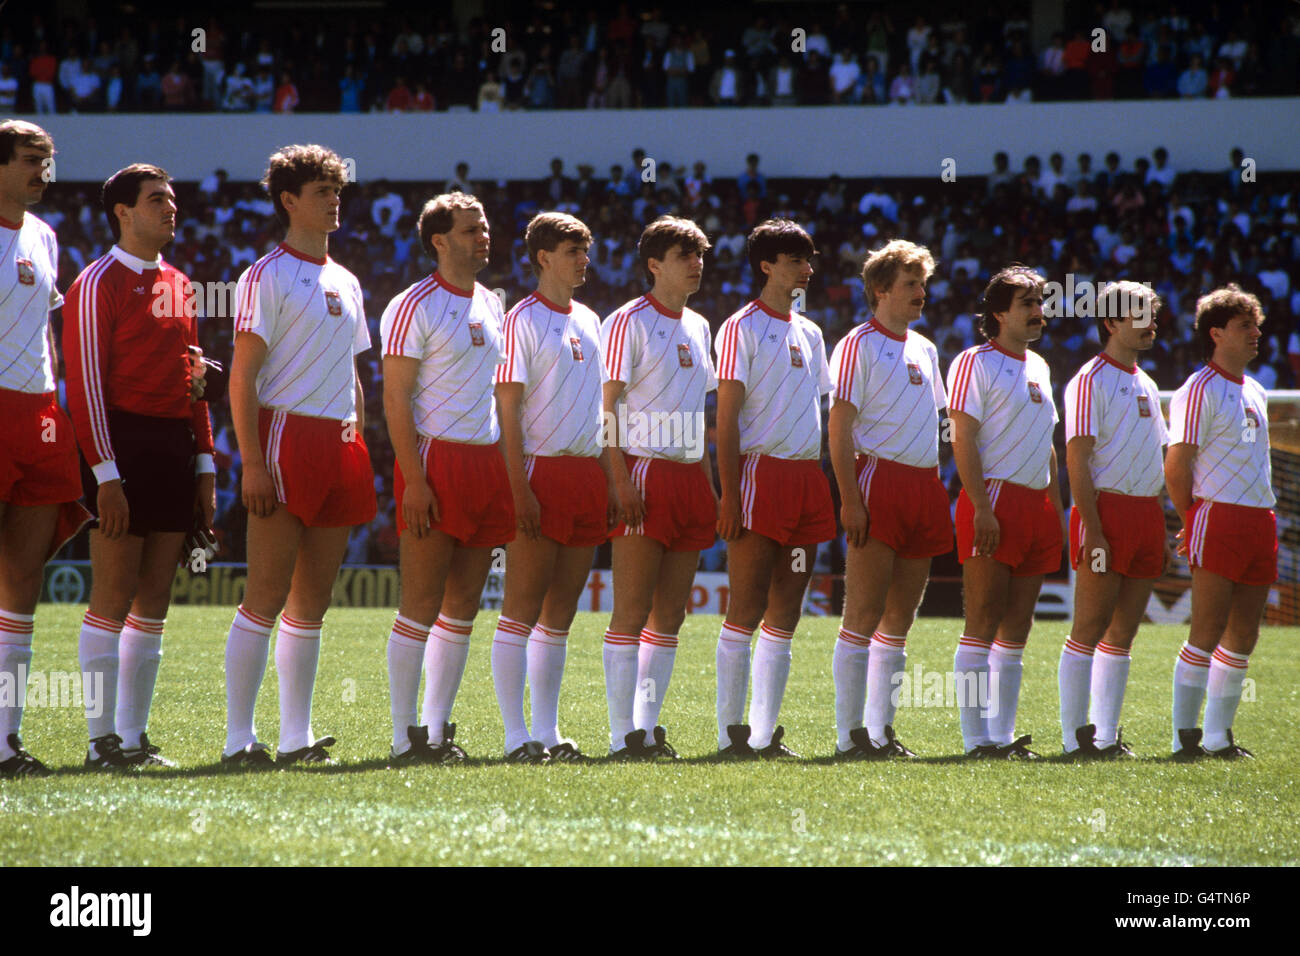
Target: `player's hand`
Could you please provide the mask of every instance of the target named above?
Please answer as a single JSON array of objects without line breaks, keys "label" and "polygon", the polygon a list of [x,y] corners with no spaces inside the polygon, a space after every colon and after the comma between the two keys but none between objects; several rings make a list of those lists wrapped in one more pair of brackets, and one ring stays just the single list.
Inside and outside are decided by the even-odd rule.
[{"label": "player's hand", "polygon": [[436,496],[425,479],[406,485],[403,497],[403,519],[408,529],[412,530],[417,538],[422,538],[430,532],[432,523],[440,521],[440,509]]},{"label": "player's hand", "polygon": [[607,482],[607,528],[612,529],[620,523],[620,509],[616,485],[612,482]]},{"label": "player's hand", "polygon": [[1162,571],[1163,576],[1169,574],[1175,562],[1175,555],[1173,547],[1166,540],[1164,554],[1164,563]]},{"label": "player's hand", "polygon": [[616,497],[621,518],[624,523],[629,526],[637,526],[643,522],[645,515],[644,503],[640,493],[630,479],[618,483],[616,487]]},{"label": "player's hand", "polygon": [[109,540],[118,540],[127,533],[129,526],[129,507],[120,478],[98,484],[97,507],[99,515],[99,531]]},{"label": "player's hand", "polygon": [[202,400],[205,392],[207,367],[203,360],[203,350],[197,346],[189,346],[186,357],[189,377],[190,402]]},{"label": "player's hand", "polygon": [[1000,525],[991,506],[975,508],[973,522],[974,540],[974,550],[977,555],[991,556],[996,552],[1000,542]]},{"label": "player's hand", "polygon": [[259,517],[269,517],[276,509],[278,503],[273,482],[264,464],[251,464],[245,463],[241,478],[241,497],[245,506],[252,515]]},{"label": "player's hand", "polygon": [[1108,573],[1111,569],[1111,548],[1108,541],[1100,529],[1090,529],[1085,524],[1082,545],[1083,552],[1081,562],[1085,564],[1096,573]]},{"label": "player's hand", "polygon": [[1186,526],[1185,526],[1176,533],[1176,554],[1185,557],[1189,556],[1189,544],[1186,534]]},{"label": "player's hand", "polygon": [[518,528],[527,538],[535,540],[540,536],[540,504],[531,487],[525,484],[522,488],[516,491],[513,496]]},{"label": "player's hand", "polygon": [[869,538],[870,518],[862,499],[856,495],[849,495],[841,504],[841,523],[845,531],[847,541],[850,547],[864,547]]},{"label": "player's hand", "polygon": [[733,541],[740,537],[744,530],[740,503],[737,498],[724,495],[718,504],[719,516],[716,523],[717,534],[725,541]]},{"label": "player's hand", "polygon": [[197,476],[197,483],[195,501],[195,513],[204,529],[211,529],[214,523],[216,503],[215,492],[215,474],[205,473]]}]

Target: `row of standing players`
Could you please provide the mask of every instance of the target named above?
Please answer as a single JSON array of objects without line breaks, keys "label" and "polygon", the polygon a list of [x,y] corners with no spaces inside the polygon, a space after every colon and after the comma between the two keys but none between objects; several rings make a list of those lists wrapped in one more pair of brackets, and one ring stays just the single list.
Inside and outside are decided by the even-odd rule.
[{"label": "row of standing players", "polygon": [[[613,758],[676,757],[659,720],[700,549],[727,540],[730,601],[717,644],[718,751],[723,757],[793,757],[778,720],[807,579],[807,552],[837,533],[829,484],[820,467],[822,396],[831,395],[828,442],[848,541],[844,617],[834,651],[838,759],[912,757],[893,731],[895,687],[932,558],[952,548],[954,526],[937,468],[940,433],[951,439],[962,484],[955,527],[967,612],[953,667],[964,750],[971,758],[1034,758],[1029,736],[1015,736],[1022,654],[1043,575],[1057,570],[1065,533],[1079,574],[1073,631],[1060,656],[1063,747],[1080,758],[1129,755],[1118,725],[1133,638],[1153,583],[1170,557],[1158,495],[1166,484],[1187,532],[1178,536],[1193,568],[1194,620],[1174,670],[1173,739],[1177,757],[1250,755],[1233,741],[1231,724],[1277,559],[1264,390],[1243,372],[1259,341],[1260,304],[1232,286],[1203,298],[1196,327],[1208,363],[1176,392],[1167,430],[1154,384],[1135,361],[1155,340],[1159,302],[1146,287],[1122,282],[1110,290],[1119,318],[1098,321],[1104,350],[1073,377],[1065,392],[1067,464],[1076,502],[1066,531],[1052,432],[1058,419],[1046,363],[1027,347],[1043,333],[1042,279],[1023,266],[995,274],[984,294],[984,343],[959,355],[944,381],[933,344],[907,327],[920,316],[934,260],[925,248],[897,239],[867,257],[862,276],[874,317],[840,342],[828,362],[820,328],[790,308],[813,274],[814,241],[795,222],[764,221],[749,235],[748,254],[763,293],[721,326],[714,365],[708,321],[685,305],[699,286],[708,240],[693,222],[665,216],[645,228],[638,251],[652,290],[601,321],[572,297],[584,279],[590,231],[568,214],[539,213],[525,236],[539,287],[508,312],[474,277],[488,262],[489,226],[476,199],[457,193],[430,199],[419,219],[420,240],[439,268],[394,298],[383,314],[384,409],[394,453],[402,596],[387,648],[393,723],[392,765],[464,760],[450,718],[493,549],[507,545],[506,593],[491,652],[508,760],[531,763],[587,759],[557,728],[568,632],[597,544],[612,538],[614,607],[602,646]],[[15,320],[33,327],[35,388],[6,390],[5,570],[0,668],[29,662],[35,597],[19,593],[21,581],[12,548],[14,517],[43,523],[42,556],[76,527],[82,492],[91,508],[92,593],[78,643],[83,679],[103,679],[105,703],[89,720],[88,767],[169,765],[146,733],[171,578],[187,532],[212,521],[213,472],[203,364],[184,357],[197,338],[187,279],[159,257],[174,233],[176,205],[165,171],[136,164],[106,181],[103,202],[117,244],[58,295],[52,232],[30,214],[4,218],[16,286],[33,286]],[[265,182],[287,238],[239,279],[229,393],[248,509],[248,587],[226,640],[227,765],[254,767],[328,761],[333,738],[314,736],[309,718],[323,620],[350,528],[373,517],[376,505],[354,356],[371,347],[358,280],[326,255],[344,180],[341,160],[322,146],[295,146],[272,155]],[[274,759],[252,725],[276,618],[281,737]],[[71,429],[54,399],[47,312],[62,303]],[[5,710],[0,765],[8,774],[44,771],[18,739],[21,702]],[[703,447],[704,394],[716,388],[719,497]],[[35,203],[40,191],[16,173],[1,200]],[[39,137],[13,148],[10,165],[47,154]],[[525,681],[531,685],[532,730],[524,718]]]}]

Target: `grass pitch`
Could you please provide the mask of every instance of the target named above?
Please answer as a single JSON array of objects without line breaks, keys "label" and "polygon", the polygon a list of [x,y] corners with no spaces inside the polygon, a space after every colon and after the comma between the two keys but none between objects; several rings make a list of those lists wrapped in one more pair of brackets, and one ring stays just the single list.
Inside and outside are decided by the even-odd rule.
[{"label": "grass pitch", "polygon": [[[181,767],[125,777],[84,774],[85,723],[75,707],[29,706],[22,731],[26,747],[58,772],[43,780],[0,781],[0,858],[6,865],[365,864],[765,864],[1280,865],[1300,861],[1300,787],[1294,774],[1300,713],[1300,665],[1294,633],[1266,628],[1250,668],[1255,700],[1243,700],[1234,729],[1258,760],[1177,765],[1167,761],[1172,664],[1185,628],[1147,626],[1140,632],[1125,707],[1124,730],[1141,760],[1103,764],[962,762],[956,710],[942,706],[901,708],[895,721],[900,737],[924,758],[907,762],[834,764],[829,759],[834,743],[831,655],[838,619],[804,619],[795,638],[794,663],[781,717],[788,743],[808,759],[777,763],[715,764],[715,616],[687,617],[662,720],[685,760],[671,764],[519,766],[502,763],[502,731],[488,666],[494,614],[479,615],[456,709],[457,739],[475,759],[465,766],[385,769],[390,723],[384,646],[393,615],[389,610],[336,609],[329,613],[315,695],[313,730],[338,737],[337,767],[236,774],[217,766],[224,735],[223,652],[232,608],[173,607],[150,725],[151,736]],[[593,755],[607,751],[607,729],[600,647],[605,617],[581,613],[571,632],[560,729]],[[1055,666],[1068,626],[1040,621],[1028,644],[1019,725],[1045,756],[1060,753]],[[75,670],[80,607],[45,605],[38,610],[34,670]],[[960,622],[923,618],[909,637],[909,673],[949,671]],[[277,688],[273,654],[258,705],[259,736],[273,747],[278,733]]]}]

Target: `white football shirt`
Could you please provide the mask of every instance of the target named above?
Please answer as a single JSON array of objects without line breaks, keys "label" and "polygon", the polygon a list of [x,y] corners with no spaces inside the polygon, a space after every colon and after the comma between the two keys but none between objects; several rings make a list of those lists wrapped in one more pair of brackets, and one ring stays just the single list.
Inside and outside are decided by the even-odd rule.
[{"label": "white football shirt", "polygon": [[1140,368],[1123,366],[1104,352],[1086,363],[1067,384],[1064,395],[1066,442],[1077,436],[1095,438],[1089,469],[1095,488],[1120,494],[1147,497],[1158,496],[1164,484],[1163,447],[1169,440],[1159,400],[1158,389],[1153,380]]},{"label": "white football shirt", "polygon": [[950,366],[948,389],[950,410],[964,412],[980,422],[976,440],[986,480],[1003,480],[1037,490],[1049,486],[1054,427],[1059,418],[1052,395],[1049,368],[1041,356],[1027,350],[1024,356],[1015,355],[992,342],[963,351]]},{"label": "white football shirt", "polygon": [[1277,503],[1272,487],[1266,391],[1254,378],[1231,376],[1211,362],[1193,374],[1175,393],[1170,404],[1170,442],[1197,445],[1193,468],[1193,497],[1210,501],[1270,509]]},{"label": "white football shirt", "polygon": [[420,359],[413,404],[416,432],[423,437],[472,444],[496,444],[500,435],[494,393],[496,369],[506,359],[502,308],[498,297],[476,281],[472,290],[457,289],[436,273],[396,295],[380,319],[383,354]]},{"label": "white football shirt", "polygon": [[282,244],[241,274],[236,290],[235,332],[252,332],[267,344],[267,356],[255,382],[259,404],[272,410],[345,422],[357,420],[354,356],[371,348],[360,285],[354,274],[331,259],[315,259]]},{"label": "white football shirt", "polygon": [[620,403],[620,431],[625,449],[633,455],[689,463],[700,462],[706,445],[704,408],[706,393],[718,386],[711,358],[711,336],[707,319],[689,308],[674,313],[647,294],[624,305],[606,319],[601,328],[601,347],[608,380],[627,384]]},{"label": "white football shirt", "polygon": [[518,382],[524,385],[521,415],[524,455],[598,457],[600,452],[603,368],[600,352],[600,319],[590,308],[573,300],[565,310],[535,292],[517,303],[505,317],[504,330],[506,362],[496,367],[496,383]]},{"label": "white football shirt", "polygon": [[931,468],[938,466],[939,413],[948,403],[935,346],[928,338],[909,329],[902,338],[872,320],[854,329],[836,345],[831,361],[835,400],[852,403],[858,411],[852,429],[855,451],[914,467]]},{"label": "white football shirt", "polygon": [[746,391],[739,416],[740,454],[758,454],[797,460],[819,460],[821,448],[821,396],[833,390],[821,329],[800,313],[776,313],[755,299],[724,322],[717,338],[717,378],[741,382]]},{"label": "white football shirt", "polygon": [[27,211],[20,225],[0,217],[0,389],[38,394],[54,392],[56,388],[48,331],[48,313],[63,304],[63,298],[56,288],[58,260],[57,243],[53,229]]}]

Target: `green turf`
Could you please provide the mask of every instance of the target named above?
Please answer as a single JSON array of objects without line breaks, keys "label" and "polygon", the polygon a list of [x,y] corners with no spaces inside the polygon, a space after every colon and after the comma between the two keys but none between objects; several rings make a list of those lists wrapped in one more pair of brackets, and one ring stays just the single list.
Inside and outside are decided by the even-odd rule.
[{"label": "green turf", "polygon": [[[314,730],[339,737],[335,768],[232,775],[215,767],[224,736],[223,646],[232,609],[181,607],[172,609],[150,734],[182,767],[125,778],[83,774],[85,722],[75,708],[30,707],[23,726],[26,746],[60,772],[44,780],[0,781],[0,860],[5,864],[713,864],[1289,864],[1300,860],[1300,788],[1295,777],[1300,677],[1294,634],[1267,628],[1251,664],[1256,700],[1243,702],[1236,724],[1238,739],[1258,753],[1258,760],[1177,765],[1167,762],[1171,668],[1183,628],[1147,626],[1140,635],[1125,709],[1124,732],[1143,759],[1109,764],[962,762],[955,710],[943,707],[901,709],[895,722],[901,738],[926,759],[882,764],[831,764],[834,742],[831,655],[837,619],[808,619],[799,627],[783,717],[788,743],[810,759],[778,764],[714,764],[714,650],[719,618],[688,618],[662,718],[685,760],[673,764],[528,767],[501,763],[502,734],[488,667],[493,614],[479,617],[456,712],[458,739],[477,760],[466,766],[385,769],[390,724],[384,647],[391,611],[338,609],[329,616],[316,691]],[[561,729],[592,754],[608,747],[599,637],[605,618],[585,613],[575,623],[561,708]],[[1019,726],[1045,755],[1058,752],[1056,664],[1066,625],[1039,622],[1028,645]],[[75,669],[79,607],[43,606],[37,615],[35,669]],[[909,641],[909,667],[946,672],[951,663],[958,622],[931,619],[918,622]],[[278,720],[273,662],[257,708],[260,737],[274,745]]]}]

